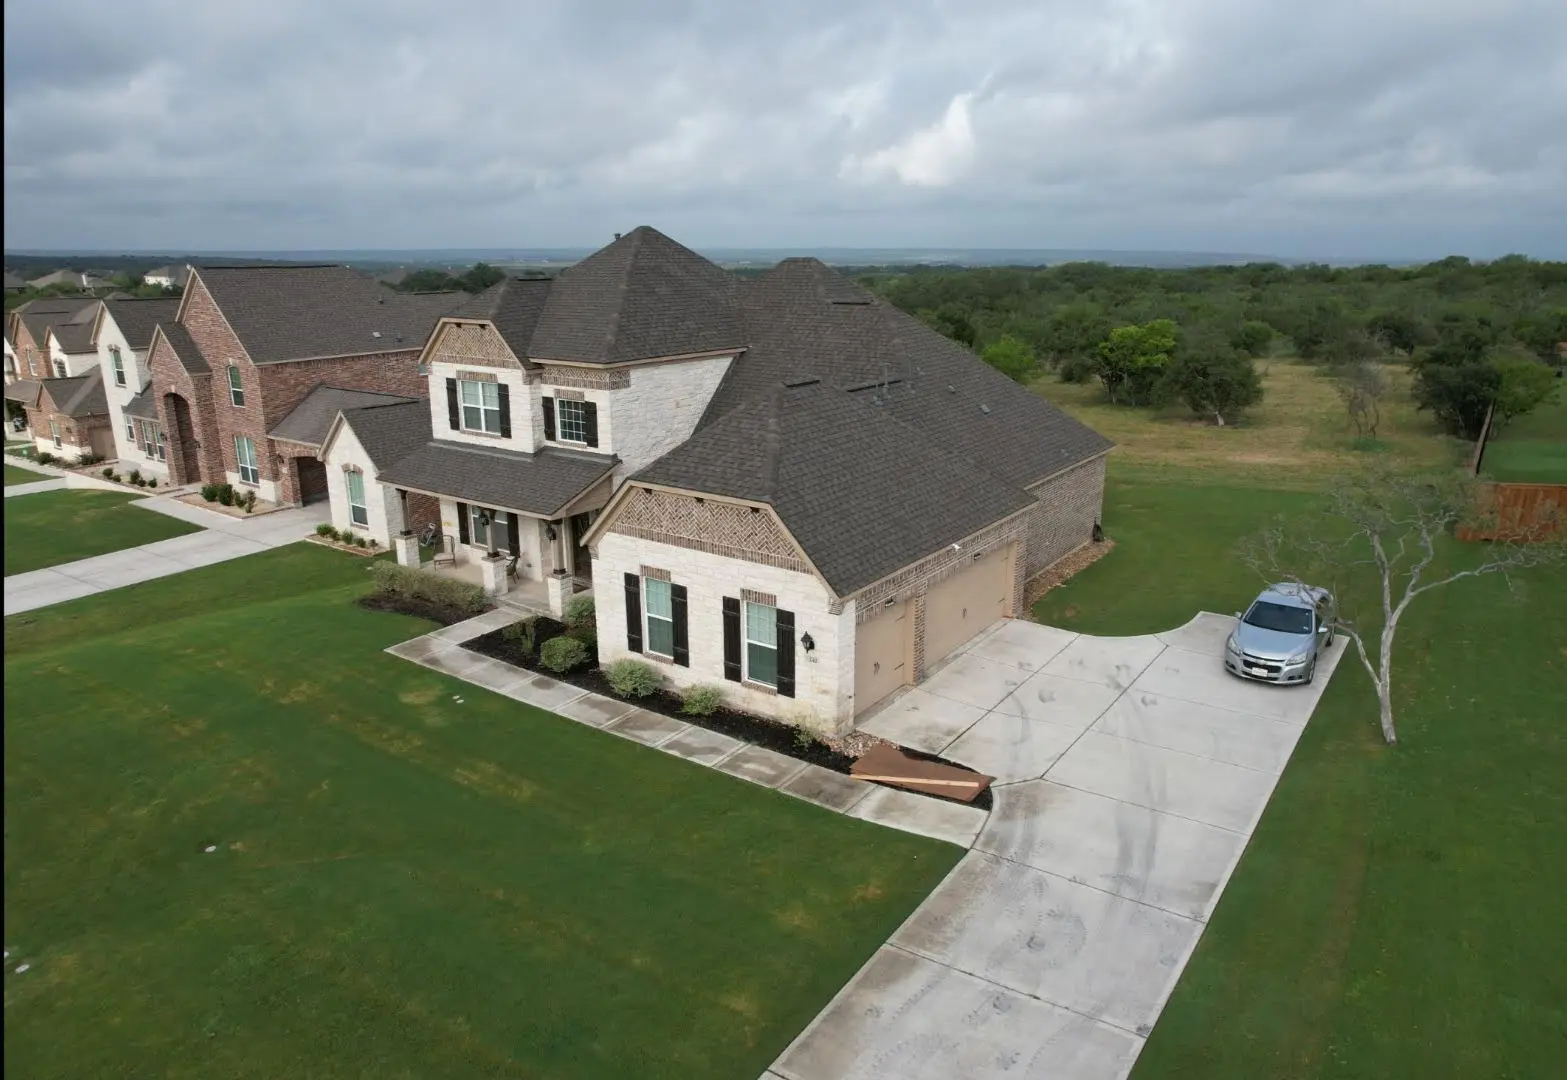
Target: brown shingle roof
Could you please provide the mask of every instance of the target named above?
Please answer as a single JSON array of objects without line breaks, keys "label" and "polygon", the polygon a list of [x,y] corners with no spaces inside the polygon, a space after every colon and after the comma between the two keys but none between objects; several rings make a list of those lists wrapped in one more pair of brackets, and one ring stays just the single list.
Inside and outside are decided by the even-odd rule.
[{"label": "brown shingle roof", "polygon": [[109,299],[104,301],[108,316],[112,318],[132,349],[145,351],[150,345],[153,332],[158,322],[174,322],[181,300],[177,297],[164,298],[132,299]]},{"label": "brown shingle roof", "polygon": [[[595,455],[548,448],[532,454],[431,439],[378,472],[382,483],[407,487],[481,505],[551,517],[611,472],[618,459],[611,455]],[[349,421],[358,435],[361,413],[355,413]]]},{"label": "brown shingle roof", "polygon": [[508,278],[475,296],[452,313],[453,317],[490,321],[525,367],[533,367],[529,360],[533,337],[554,283],[548,279],[528,278]]},{"label": "brown shingle roof", "polygon": [[465,294],[411,294],[394,292],[348,268],[334,265],[282,266],[197,267],[196,272],[254,363],[262,364],[312,358],[417,349],[424,344],[439,317],[460,305]]},{"label": "brown shingle roof", "polygon": [[268,433],[272,438],[319,447],[326,437],[334,420],[340,412],[373,406],[399,404],[414,401],[410,397],[321,385],[316,387]]},{"label": "brown shingle roof", "polygon": [[171,321],[159,323],[158,328],[187,372],[191,374],[210,374],[211,368],[199,347],[183,324]]},{"label": "brown shingle roof", "polygon": [[71,416],[78,417],[107,414],[108,407],[100,368],[94,368],[83,376],[42,380],[40,386],[54,404],[58,412]]}]

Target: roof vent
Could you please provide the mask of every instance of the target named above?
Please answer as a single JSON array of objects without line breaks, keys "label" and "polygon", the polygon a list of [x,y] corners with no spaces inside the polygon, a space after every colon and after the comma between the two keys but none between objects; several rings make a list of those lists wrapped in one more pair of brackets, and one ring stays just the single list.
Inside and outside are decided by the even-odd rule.
[{"label": "roof vent", "polygon": [[622,233],[618,232],[614,232],[614,240],[619,241],[622,237]]},{"label": "roof vent", "polygon": [[949,383],[946,387],[949,393],[955,393],[955,386]]},{"label": "roof vent", "polygon": [[379,339],[382,335],[380,331],[372,331],[372,337]]},{"label": "roof vent", "polygon": [[992,412],[988,404],[981,403],[979,406],[980,411],[984,414],[988,415]]},{"label": "roof vent", "polygon": [[797,388],[816,384],[821,381],[819,377],[815,376],[799,376],[783,380],[783,385],[787,388]]}]

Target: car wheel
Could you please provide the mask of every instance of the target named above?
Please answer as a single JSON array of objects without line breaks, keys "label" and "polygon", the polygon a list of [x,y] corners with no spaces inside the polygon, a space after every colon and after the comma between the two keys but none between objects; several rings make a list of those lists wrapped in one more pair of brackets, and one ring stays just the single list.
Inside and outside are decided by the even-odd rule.
[{"label": "car wheel", "polygon": [[1303,681],[1303,685],[1311,685],[1314,680],[1316,662],[1314,658],[1309,668]]}]

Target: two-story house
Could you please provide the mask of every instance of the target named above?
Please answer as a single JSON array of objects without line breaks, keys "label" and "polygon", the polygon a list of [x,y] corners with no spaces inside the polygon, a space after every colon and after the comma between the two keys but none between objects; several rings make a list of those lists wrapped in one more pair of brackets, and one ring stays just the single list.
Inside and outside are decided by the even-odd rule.
[{"label": "two-story house", "polygon": [[59,359],[66,368],[57,369],[49,340],[51,329],[58,325],[91,323],[99,301],[92,297],[49,297],[30,300],[6,314],[6,338],[12,345],[18,378],[25,380],[37,380],[83,374],[87,365],[83,364],[80,371],[71,371],[63,350]]},{"label": "two-story house", "polygon": [[159,323],[147,351],[158,422],[163,432],[170,479],[174,484],[228,483],[255,491],[259,499],[294,505],[326,494],[326,475],[315,446],[270,435],[320,385],[410,396],[424,391],[425,379],[418,369],[418,357],[437,318],[466,299],[460,294],[398,294],[344,267],[332,265],[193,267],[173,318]]},{"label": "two-story house", "polygon": [[167,452],[147,355],[158,323],[176,319],[179,298],[107,299],[100,304],[92,336],[107,402],[116,455],[124,471],[136,470],[163,483],[168,479]]},{"label": "two-story house", "polygon": [[826,730],[845,731],[863,711],[926,672],[997,619],[1021,614],[1026,580],[1090,540],[1101,509],[1107,440],[985,364],[978,357],[812,259],[790,259],[758,278],[737,278],[650,228],[638,228],[550,281],[508,281],[439,323],[423,353],[429,400],[342,411],[322,446],[336,515],[395,540],[401,562],[418,562],[414,541],[401,533],[413,495],[438,501],[444,544],[486,567],[485,581],[504,587],[494,567],[514,557],[524,578],[542,578],[557,612],[576,581],[590,573],[598,612],[600,663],[635,655],[660,665],[672,684],[716,683],[735,707]]}]

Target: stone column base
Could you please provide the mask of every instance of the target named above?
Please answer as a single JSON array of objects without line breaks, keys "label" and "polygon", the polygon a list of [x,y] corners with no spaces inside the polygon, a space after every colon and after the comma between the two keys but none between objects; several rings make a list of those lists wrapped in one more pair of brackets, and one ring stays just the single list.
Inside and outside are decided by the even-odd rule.
[{"label": "stone column base", "polygon": [[508,583],[505,569],[507,556],[499,554],[495,556],[486,555],[480,561],[484,593],[493,596],[502,595],[508,591]]},{"label": "stone column base", "polygon": [[418,539],[416,535],[410,534],[394,536],[393,542],[397,561],[402,566],[418,568],[420,564],[420,557]]},{"label": "stone column base", "polygon": [[546,577],[546,582],[550,614],[561,619],[565,613],[566,606],[574,592],[573,580],[568,571],[556,571]]}]

